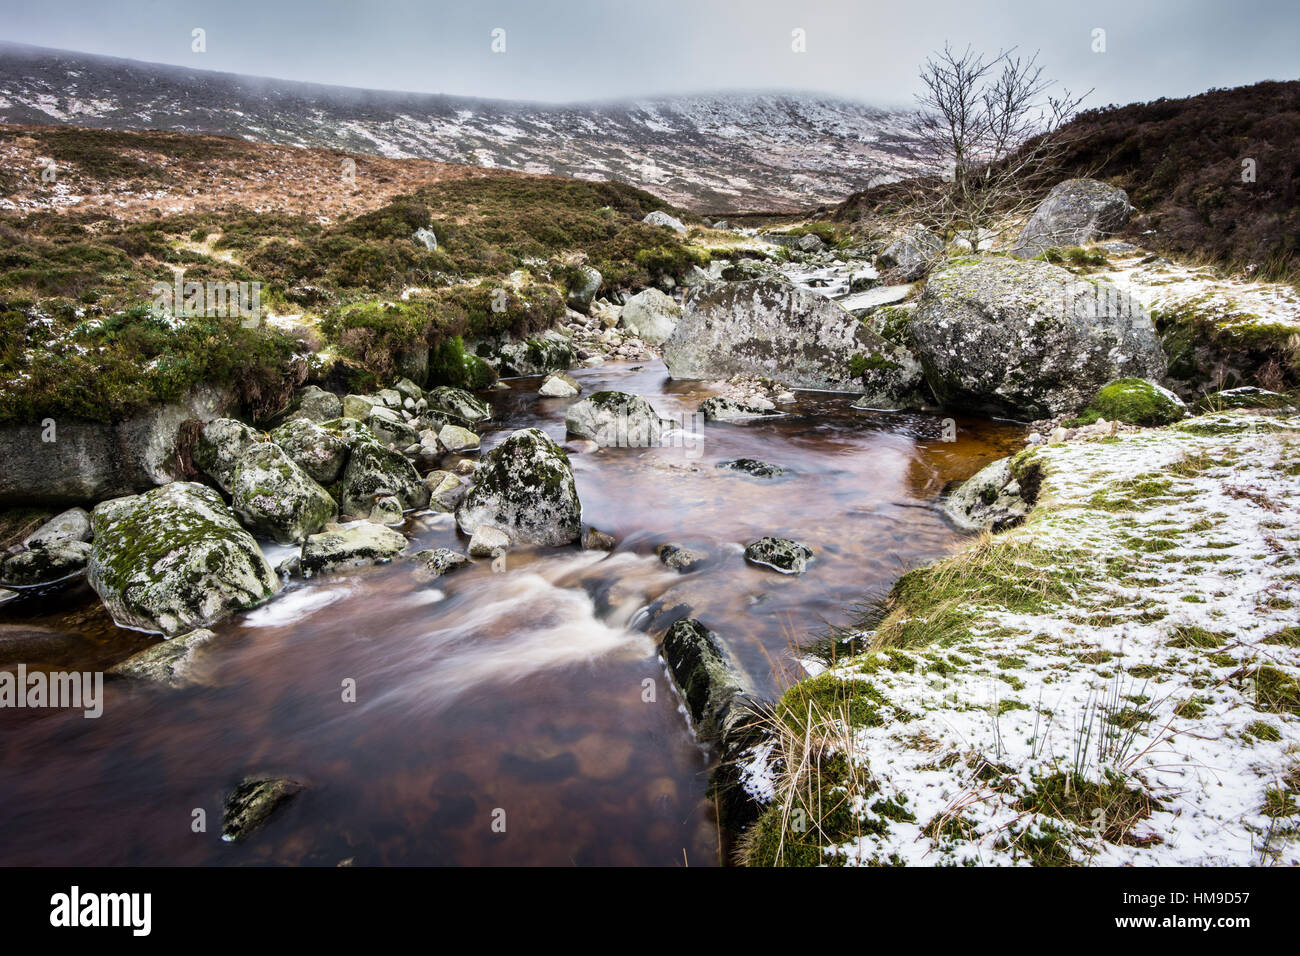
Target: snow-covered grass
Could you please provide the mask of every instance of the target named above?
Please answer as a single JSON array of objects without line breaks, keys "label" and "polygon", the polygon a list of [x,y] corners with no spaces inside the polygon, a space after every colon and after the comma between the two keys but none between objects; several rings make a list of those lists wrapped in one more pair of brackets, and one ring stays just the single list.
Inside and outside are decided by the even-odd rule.
[{"label": "snow-covered grass", "polygon": [[771,718],[787,730],[773,737],[766,776],[750,767],[748,779],[765,779],[775,802],[751,832],[747,853],[752,863],[1204,865],[1300,864],[1300,565],[1300,419],[1231,412],[1192,418],[1174,426],[1029,449],[1015,464],[1041,474],[1038,503],[1024,525],[982,538],[960,555],[903,577],[874,629],[859,636],[869,649],[791,688]]}]

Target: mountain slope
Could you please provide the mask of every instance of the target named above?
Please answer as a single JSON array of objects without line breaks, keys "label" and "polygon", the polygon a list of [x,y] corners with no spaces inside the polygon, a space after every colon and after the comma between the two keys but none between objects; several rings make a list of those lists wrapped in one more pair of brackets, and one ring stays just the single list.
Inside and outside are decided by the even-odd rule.
[{"label": "mountain slope", "polygon": [[223,134],[286,145],[327,147],[394,158],[408,157],[595,179],[619,179],[645,188],[677,204],[703,211],[792,210],[833,202],[876,181],[908,174],[916,166],[906,155],[909,141],[898,114],[828,97],[771,93],[683,96],[614,103],[546,105],[424,94],[363,90],[242,76],[0,43],[0,121],[27,124],[63,123],[110,129],[152,129]]}]

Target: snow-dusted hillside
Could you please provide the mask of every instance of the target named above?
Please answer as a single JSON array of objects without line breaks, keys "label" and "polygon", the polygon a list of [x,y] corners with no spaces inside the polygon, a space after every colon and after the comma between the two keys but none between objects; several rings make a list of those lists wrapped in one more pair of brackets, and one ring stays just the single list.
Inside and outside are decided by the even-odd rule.
[{"label": "snow-dusted hillside", "polygon": [[836,201],[878,180],[895,178],[915,168],[899,114],[829,97],[782,93],[695,95],[611,103],[548,105],[333,87],[212,72],[0,43],[0,122],[61,123],[116,129],[157,129],[215,133],[298,146],[321,146],[392,157],[415,157],[501,168],[632,182],[679,204],[702,211],[789,210]]}]

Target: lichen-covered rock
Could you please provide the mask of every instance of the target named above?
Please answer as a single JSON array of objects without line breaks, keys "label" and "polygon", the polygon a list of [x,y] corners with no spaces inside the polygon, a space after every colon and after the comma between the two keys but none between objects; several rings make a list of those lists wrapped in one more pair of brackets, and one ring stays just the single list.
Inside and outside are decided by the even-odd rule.
[{"label": "lichen-covered rock", "polygon": [[1162,378],[1166,364],[1151,318],[1133,298],[1106,283],[1090,281],[1049,263],[991,256],[974,263],[956,265],[931,275],[907,331],[934,395],[946,405],[1027,417],[1048,417],[1080,410],[1101,385],[1122,377]]},{"label": "lichen-covered rock", "polygon": [[236,467],[247,451],[256,444],[265,443],[266,439],[260,432],[237,420],[225,418],[216,418],[206,423],[198,436],[191,454],[195,465],[224,491],[230,493]]},{"label": "lichen-covered rock", "polygon": [[108,674],[171,688],[178,688],[202,684],[203,680],[196,666],[203,648],[215,639],[215,633],[208,629],[200,628],[188,633],[162,641],[138,653],[108,669]]},{"label": "lichen-covered rock", "polygon": [[303,784],[287,778],[262,778],[250,777],[242,781],[226,799],[223,813],[222,840],[228,842],[240,842],[266,823],[269,818],[288,801],[305,789]]},{"label": "lichen-covered rock", "polygon": [[642,222],[651,225],[665,227],[671,229],[680,234],[685,234],[687,230],[683,223],[674,217],[660,210],[655,210],[645,216]]},{"label": "lichen-covered rock", "polygon": [[600,391],[570,406],[566,411],[565,424],[569,434],[594,441],[601,447],[653,447],[659,444],[666,424],[644,397],[616,391]]},{"label": "lichen-covered rock", "polygon": [[426,582],[469,566],[473,563],[469,557],[446,548],[421,550],[410,556],[410,560],[417,565],[412,575],[419,581]]},{"label": "lichen-covered rock", "polygon": [[420,440],[418,432],[413,426],[407,423],[396,409],[385,407],[374,407],[365,421],[367,426],[380,442],[400,448],[404,448],[412,444],[418,444]]},{"label": "lichen-covered rock", "polygon": [[422,480],[430,494],[428,505],[431,511],[446,513],[453,512],[457,504],[468,490],[468,484],[455,474],[446,470],[433,471]]},{"label": "lichen-covered rock", "polygon": [[75,541],[80,542],[89,541],[91,536],[90,515],[84,509],[77,507],[65,511],[47,521],[22,542],[30,548],[61,542]]},{"label": "lichen-covered rock", "polygon": [[574,353],[570,341],[554,330],[548,330],[539,337],[520,340],[510,340],[497,344],[485,358],[501,376],[531,376],[566,369],[574,362]]},{"label": "lichen-covered rock", "polygon": [[1072,425],[1087,425],[1101,420],[1146,426],[1162,426],[1182,420],[1187,414],[1186,405],[1177,395],[1157,383],[1137,378],[1127,378],[1112,382],[1102,387]]},{"label": "lichen-covered rock", "polygon": [[327,486],[337,480],[342,473],[348,456],[348,445],[342,438],[324,428],[314,420],[300,418],[290,420],[269,433],[271,440],[288,454],[291,460],[316,481]]},{"label": "lichen-covered rock", "polygon": [[917,228],[908,230],[885,249],[876,260],[877,267],[894,275],[902,282],[912,282],[922,277],[943,252],[943,242],[938,237],[924,229]]},{"label": "lichen-covered rock", "polygon": [[649,288],[631,297],[625,303],[620,316],[620,325],[651,345],[660,345],[668,339],[682,314],[682,310],[674,299],[657,289]]},{"label": "lichen-covered rock", "polygon": [[516,432],[487,454],[474,476],[475,483],[458,508],[457,519],[461,530],[471,535],[482,525],[492,526],[506,533],[512,544],[559,546],[577,541],[581,531],[581,508],[570,463],[562,449],[544,433],[536,429],[523,429]]},{"label": "lichen-covered rock", "polygon": [[430,409],[461,420],[471,425],[491,418],[492,412],[488,404],[467,391],[449,386],[439,386],[428,392],[427,397]]},{"label": "lichen-covered rock", "polygon": [[1071,179],[1058,184],[1039,205],[1021,231],[1013,255],[1022,258],[1033,258],[1054,247],[1074,247],[1117,231],[1126,224],[1134,210],[1125,191],[1091,179]]},{"label": "lichen-covered rock", "polygon": [[309,385],[297,391],[286,420],[306,420],[316,422],[321,422],[341,417],[344,413],[342,400],[338,396],[315,385]]},{"label": "lichen-covered rock", "polygon": [[737,727],[739,722],[749,717],[750,692],[748,680],[718,636],[695,619],[688,618],[677,621],[668,628],[663,640],[661,651],[675,682],[680,690],[699,740],[710,743],[721,742]]},{"label": "lichen-covered rock", "polygon": [[600,272],[590,265],[583,264],[576,268],[577,277],[569,285],[567,293],[567,300],[572,307],[584,311],[589,308],[601,286],[603,277]]},{"label": "lichen-covered rock", "polygon": [[479,436],[472,430],[452,424],[444,425],[438,433],[438,441],[450,452],[460,454],[470,451],[478,450],[481,443]]},{"label": "lichen-covered rock", "polygon": [[1037,489],[1037,468],[1013,468],[1011,458],[1004,458],[988,465],[956,489],[945,504],[945,512],[955,524],[965,530],[983,530],[1000,531],[1020,523],[1032,508]]},{"label": "lichen-covered rock", "polygon": [[89,543],[82,541],[53,540],[37,544],[8,557],[0,565],[0,583],[16,587],[27,587],[52,583],[80,574],[86,567],[92,548]]},{"label": "lichen-covered rock", "polygon": [[380,403],[373,397],[355,394],[349,394],[343,397],[341,414],[335,417],[344,417],[364,422],[369,416],[371,410]]},{"label": "lichen-covered rock", "polygon": [[402,454],[378,444],[361,441],[352,447],[341,485],[341,509],[344,514],[362,516],[369,514],[376,498],[386,495],[396,496],[406,510],[423,507],[428,501],[429,492],[412,463]]},{"label": "lichen-covered rock", "polygon": [[748,403],[719,396],[714,396],[702,401],[698,408],[698,412],[703,415],[706,421],[728,422],[733,421],[741,421],[764,417],[778,416],[782,414],[775,408],[766,408]]},{"label": "lichen-covered rock", "polygon": [[384,526],[364,521],[335,530],[323,532],[307,538],[302,548],[301,571],[305,578],[319,573],[386,562],[404,551],[408,545],[407,539],[400,533]]},{"label": "lichen-covered rock", "polygon": [[674,570],[685,571],[709,559],[709,554],[676,544],[663,544],[656,549],[656,554],[664,565]]},{"label": "lichen-covered rock", "polygon": [[769,376],[796,387],[863,392],[862,376],[871,365],[872,390],[896,392],[900,396],[913,394],[920,379],[920,367],[907,359],[906,350],[886,341],[836,303],[812,291],[775,278],[730,283],[692,295],[671,337],[664,344],[664,358],[673,379],[723,379],[735,376]]},{"label": "lichen-covered rock", "polygon": [[89,581],[118,625],[172,635],[210,625],[233,612],[261,602],[276,592],[279,582],[253,537],[240,525],[217,491],[192,482],[175,482],[138,495],[103,501],[91,512],[94,539],[87,571]]},{"label": "lichen-covered rock", "polygon": [[787,476],[791,474],[790,470],[781,466],[749,458],[739,458],[719,462],[716,467],[720,469],[738,472],[755,478],[768,479]]},{"label": "lichen-covered rock", "polygon": [[548,397],[568,398],[577,396],[581,391],[581,385],[571,376],[563,372],[556,372],[547,376],[539,389],[539,394]]},{"label": "lichen-covered rock", "polygon": [[813,557],[813,550],[792,540],[774,537],[764,537],[747,545],[744,552],[745,558],[750,562],[771,568],[785,574],[801,574]]},{"label": "lichen-covered rock", "polygon": [[328,492],[291,458],[285,450],[276,444],[266,443],[252,446],[240,460],[235,469],[231,488],[232,506],[243,524],[252,532],[268,535],[281,544],[298,543],[337,517],[337,505]]},{"label": "lichen-covered rock", "polygon": [[369,522],[387,526],[398,526],[403,524],[405,520],[403,509],[398,499],[390,495],[377,498],[368,517]]},{"label": "lichen-covered rock", "polygon": [[348,447],[349,452],[353,451],[359,446],[365,444],[376,445],[380,444],[378,439],[361,420],[346,416],[341,418],[324,422],[320,424],[324,430],[337,437]]}]

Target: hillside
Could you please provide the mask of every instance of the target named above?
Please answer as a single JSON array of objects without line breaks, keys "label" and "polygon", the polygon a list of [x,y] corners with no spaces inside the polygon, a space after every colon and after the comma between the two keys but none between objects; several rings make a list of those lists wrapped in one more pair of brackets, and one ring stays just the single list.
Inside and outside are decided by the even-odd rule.
[{"label": "hillside", "polygon": [[346,88],[234,75],[0,43],[0,121],[25,124],[66,123],[105,129],[144,129],[210,133],[295,146],[325,147],[394,158],[419,158],[478,166],[634,183],[676,203],[702,211],[793,210],[833,202],[873,181],[905,174],[914,167],[897,114],[830,97],[773,93],[681,96],[616,103],[552,105]]},{"label": "hillside", "polygon": [[[1044,188],[1071,177],[1096,177],[1124,189],[1141,214],[1131,220],[1123,234],[1161,252],[1203,258],[1237,270],[1254,266],[1261,276],[1277,278],[1294,274],[1300,266],[1300,82],[1265,82],[1235,89],[1214,90],[1195,96],[1093,110],[1082,114],[1064,129],[1066,150],[1044,183]],[[886,185],[854,194],[838,207],[833,217],[841,221],[859,221],[892,210],[899,190]],[[1254,159],[1254,182],[1243,181],[1243,162]]]}]

